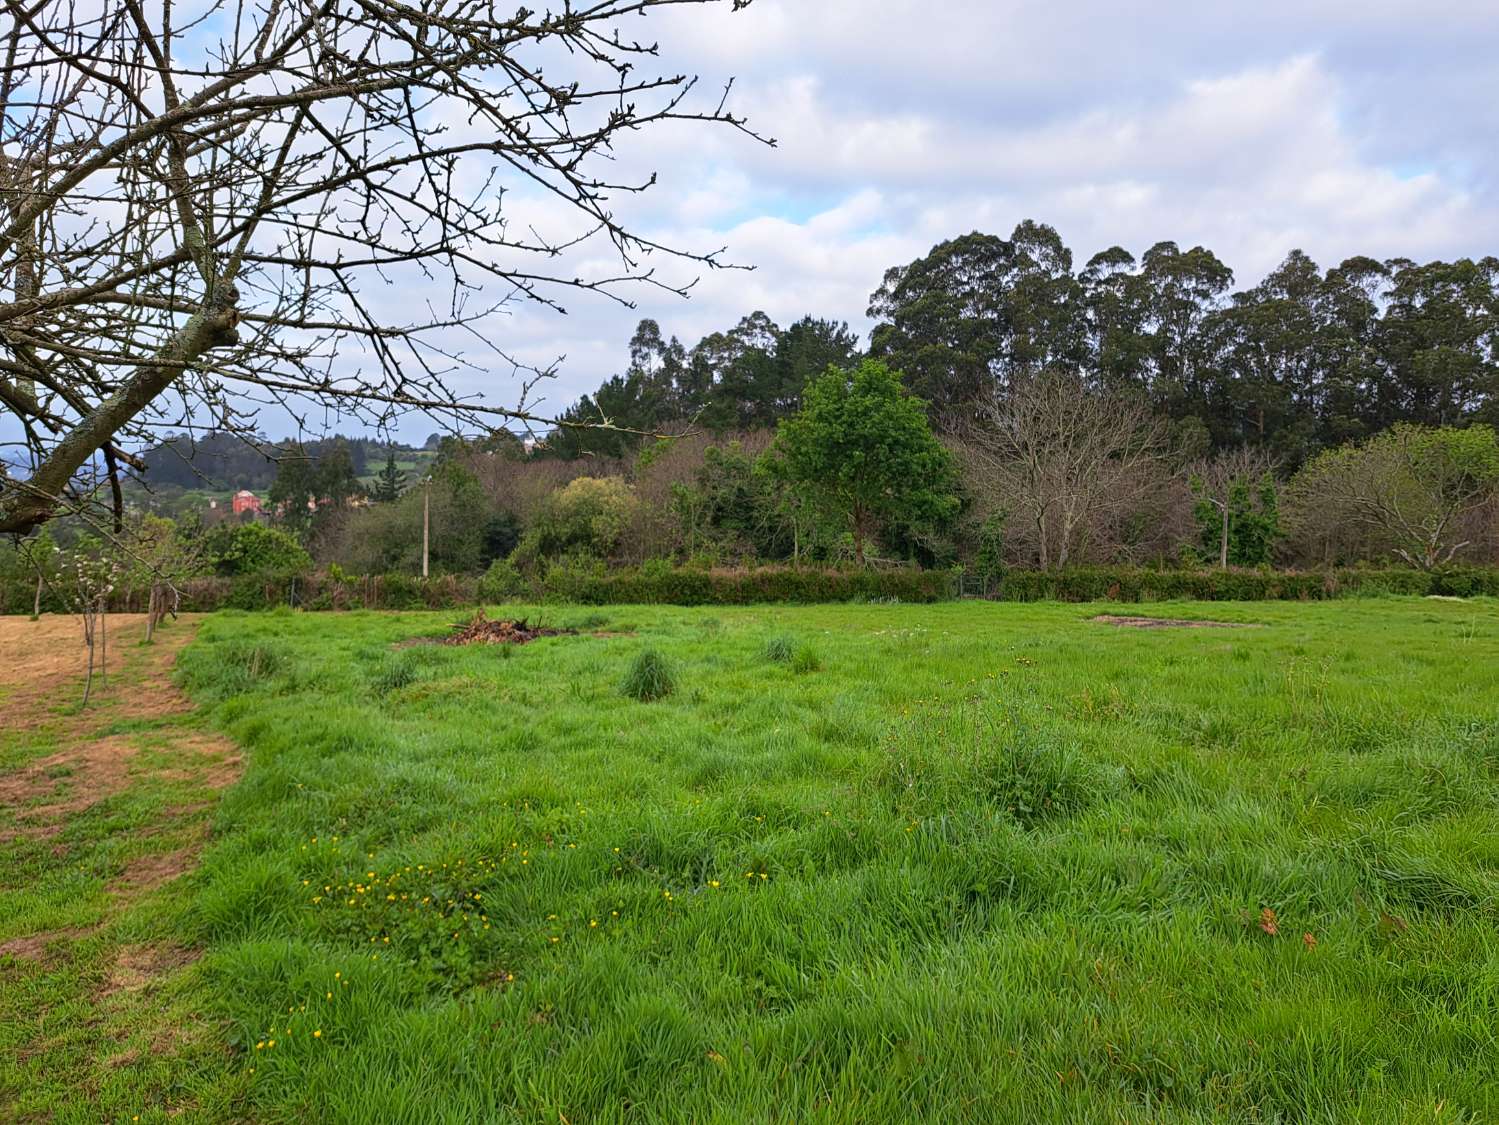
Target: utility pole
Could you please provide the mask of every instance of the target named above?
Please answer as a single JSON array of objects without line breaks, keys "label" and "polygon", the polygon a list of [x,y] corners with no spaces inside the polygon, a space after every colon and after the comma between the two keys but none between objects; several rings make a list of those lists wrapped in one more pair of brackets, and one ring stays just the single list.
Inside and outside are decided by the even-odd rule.
[{"label": "utility pole", "polygon": [[430,520],[430,476],[424,481],[423,502],[422,568],[422,576],[425,581],[429,574],[429,542]]}]

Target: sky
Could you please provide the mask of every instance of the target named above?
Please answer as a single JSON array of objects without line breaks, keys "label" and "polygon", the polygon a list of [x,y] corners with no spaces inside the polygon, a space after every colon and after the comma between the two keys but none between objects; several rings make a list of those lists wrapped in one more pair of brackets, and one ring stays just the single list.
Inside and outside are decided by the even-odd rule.
[{"label": "sky", "polygon": [[[665,245],[709,253],[752,269],[711,271],[657,254],[651,264],[673,285],[697,281],[689,300],[644,285],[623,290],[633,309],[588,293],[565,292],[566,316],[539,305],[515,305],[485,333],[510,357],[558,372],[529,406],[552,417],[625,367],[634,324],[648,316],[687,346],[759,309],[784,326],[806,314],[846,321],[867,340],[867,301],[888,268],[910,262],[941,241],[976,230],[1003,236],[1028,217],[1056,227],[1081,267],[1092,254],[1117,244],[1138,255],[1160,240],[1210,247],[1251,287],[1294,248],[1329,267],[1354,254],[1424,260],[1499,253],[1499,2],[1487,0],[756,0],[740,13],[724,2],[667,4],[621,29],[632,39],[660,41],[660,73],[700,75],[695,108],[710,110],[731,78],[730,108],[778,144],[771,148],[729,128],[676,123],[625,135],[608,174],[628,182],[659,178],[650,192],[613,201],[626,227]],[[500,407],[515,406],[518,384],[509,366],[461,333],[443,343],[467,352],[451,387]],[[512,224],[562,240],[580,233],[575,216],[511,183]],[[423,319],[408,280],[360,295],[395,325]],[[620,264],[594,241],[557,265],[568,275],[609,276]],[[394,436],[420,442],[438,425],[413,414]],[[259,424],[272,437],[294,432],[290,419],[267,410]],[[327,430],[358,431],[351,421],[313,411],[309,421]],[[339,364],[346,372],[363,365],[352,353]]]},{"label": "sky", "polygon": [[[644,197],[619,201],[619,213],[638,229],[673,246],[714,251],[755,270],[707,272],[687,300],[648,289],[635,291],[633,311],[584,294],[568,299],[566,317],[538,308],[515,310],[500,333],[509,351],[538,364],[566,356],[543,409],[560,409],[624,366],[628,339],[638,318],[650,316],[687,345],[759,308],[783,325],[807,313],[846,321],[867,335],[867,299],[888,267],[917,259],[939,241],[973,230],[1005,235],[1023,218],[1056,226],[1080,266],[1094,253],[1117,243],[1138,254],[1160,239],[1210,247],[1250,286],[1298,247],[1326,266],[1354,254],[1422,259],[1499,254],[1499,5],[1487,0],[1216,0],[1001,2],[981,0],[756,0],[746,11],[691,4],[658,12],[628,28],[636,37],[660,39],[663,70],[698,73],[707,99],[733,77],[732,108],[779,144],[769,149],[727,129],[675,126],[633,135],[619,156],[622,172],[659,172],[660,183]],[[463,381],[503,400],[505,377]],[[660,262],[662,273],[684,282],[702,271]]]}]

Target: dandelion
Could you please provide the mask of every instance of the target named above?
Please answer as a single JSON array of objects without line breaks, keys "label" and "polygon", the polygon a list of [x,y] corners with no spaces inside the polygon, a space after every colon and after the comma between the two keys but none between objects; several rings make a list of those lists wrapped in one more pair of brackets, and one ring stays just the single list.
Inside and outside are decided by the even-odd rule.
[{"label": "dandelion", "polygon": [[322,1037],[322,1033],[321,1029],[318,1029],[313,1032],[313,1037],[319,1039]]}]

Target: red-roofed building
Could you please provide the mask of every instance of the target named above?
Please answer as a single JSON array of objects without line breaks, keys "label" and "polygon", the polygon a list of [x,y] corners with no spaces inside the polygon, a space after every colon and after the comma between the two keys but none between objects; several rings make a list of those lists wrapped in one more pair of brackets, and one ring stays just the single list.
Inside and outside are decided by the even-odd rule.
[{"label": "red-roofed building", "polygon": [[242,490],[234,494],[232,501],[232,510],[235,516],[239,516],[248,513],[255,515],[261,514],[262,509],[260,500],[252,491]]}]

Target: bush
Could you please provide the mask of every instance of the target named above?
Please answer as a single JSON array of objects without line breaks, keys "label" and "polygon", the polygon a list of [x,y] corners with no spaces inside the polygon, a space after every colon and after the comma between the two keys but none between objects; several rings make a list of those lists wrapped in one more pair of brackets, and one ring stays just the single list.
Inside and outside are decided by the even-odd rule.
[{"label": "bush", "polygon": [[996,599],[1007,601],[1056,600],[1074,602],[1100,601],[1141,602],[1164,600],[1243,601],[1290,600],[1321,600],[1349,596],[1499,595],[1499,569],[1453,568],[1428,572],[1405,568],[1375,569],[1350,568],[1321,571],[1277,571],[1268,569],[1158,570],[1124,567],[1100,567],[1049,572],[1009,569],[999,582]]},{"label": "bush", "polygon": [[311,558],[292,535],[285,531],[256,523],[218,528],[210,537],[210,547],[215,569],[219,574],[232,577],[237,576],[271,574],[284,575],[305,571],[311,567]]},{"label": "bush", "polygon": [[637,501],[629,485],[619,478],[579,477],[549,496],[515,553],[514,561],[525,568],[537,561],[580,552],[597,557],[608,557],[617,546],[637,507]]},{"label": "bush", "polygon": [[485,573],[479,580],[476,591],[479,600],[484,603],[501,603],[522,595],[527,591],[527,584],[524,578],[514,564],[505,559],[496,559]]},{"label": "bush", "polygon": [[676,685],[675,671],[665,657],[653,649],[646,649],[639,654],[631,666],[621,686],[621,693],[640,702],[652,702],[665,698],[674,692]]},{"label": "bush", "polygon": [[[356,608],[399,610],[463,608],[489,602],[525,599],[596,606],[616,604],[715,605],[865,603],[926,603],[949,599],[957,593],[954,572],[907,569],[883,572],[772,568],[708,571],[661,567],[609,570],[597,560],[574,559],[554,566],[544,576],[515,583],[507,564],[496,564],[484,577],[440,576],[426,581],[404,574],[335,577],[308,572],[191,579],[181,584],[184,611],[207,612],[227,608],[262,610],[285,606],[316,610]],[[1149,569],[1133,567],[1092,567],[1053,572],[1011,569],[989,585],[990,596],[1000,601],[1141,602],[1168,600],[1320,600],[1345,597],[1416,596],[1499,597],[1499,568],[1447,568],[1428,572],[1404,568],[1349,568],[1315,571]],[[0,613],[30,613],[34,589],[33,578],[0,575]],[[109,597],[113,612],[142,612],[147,604],[149,588],[121,584]],[[67,605],[50,591],[44,592],[43,612],[67,612]]]}]

